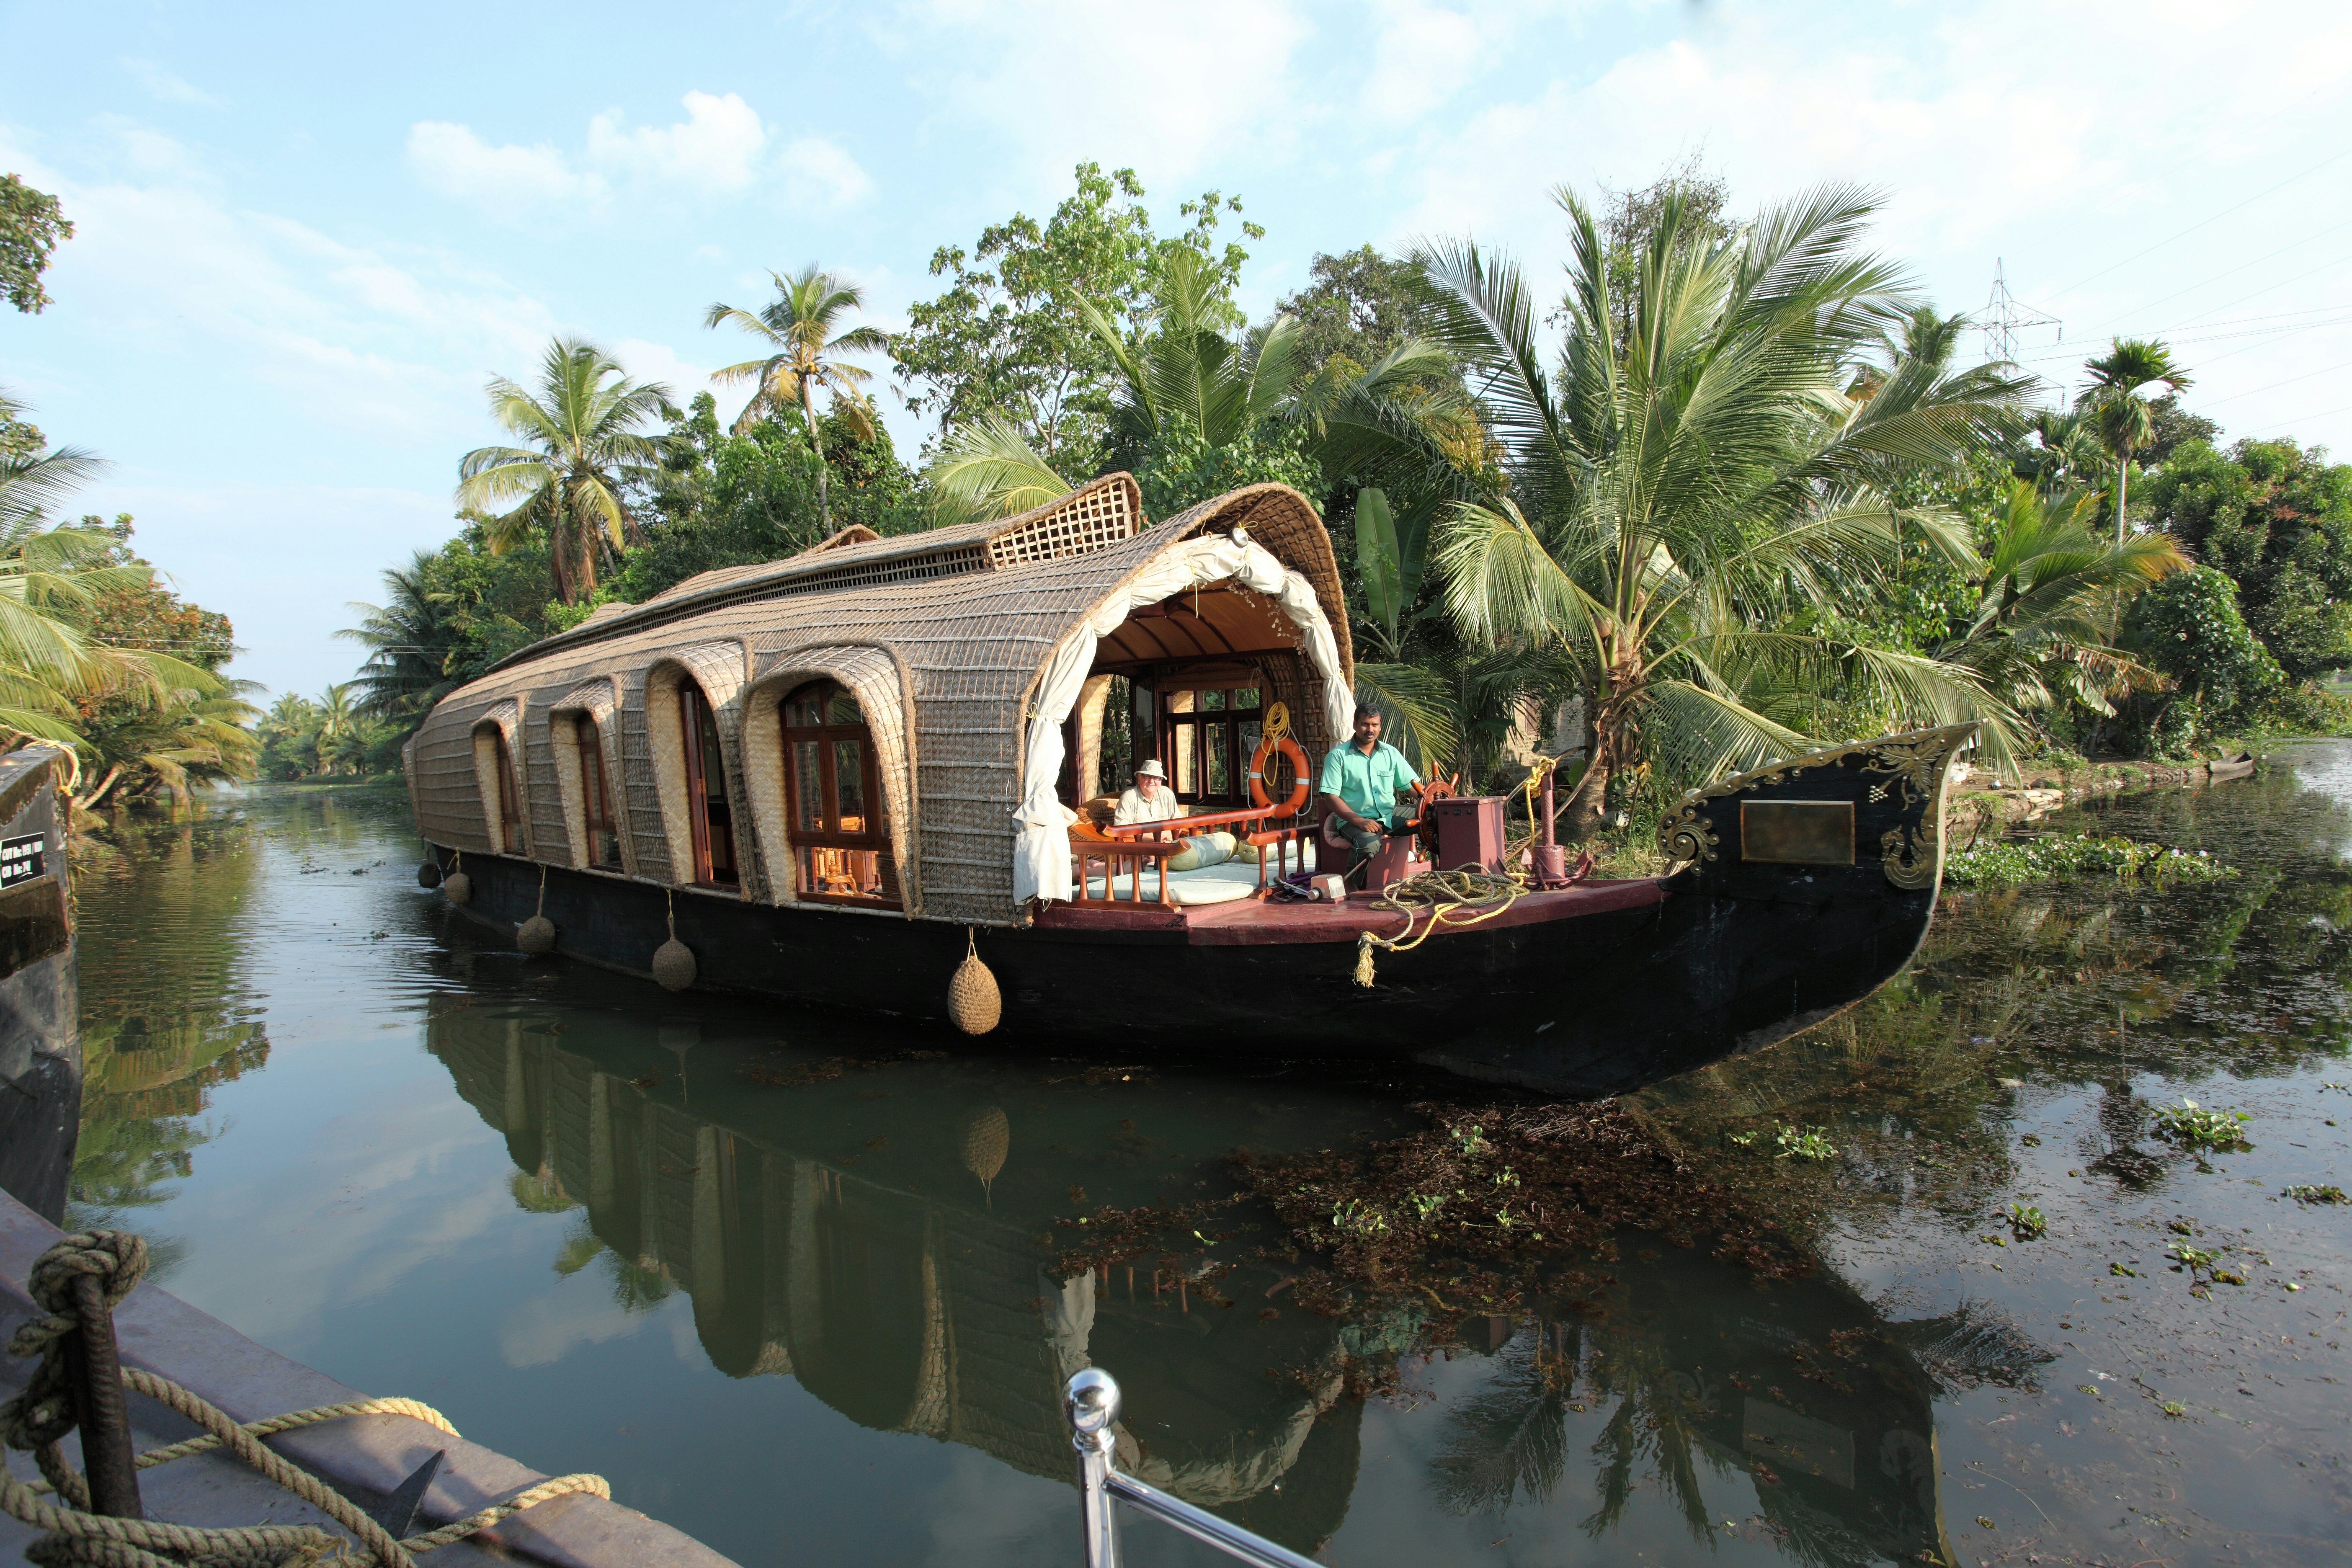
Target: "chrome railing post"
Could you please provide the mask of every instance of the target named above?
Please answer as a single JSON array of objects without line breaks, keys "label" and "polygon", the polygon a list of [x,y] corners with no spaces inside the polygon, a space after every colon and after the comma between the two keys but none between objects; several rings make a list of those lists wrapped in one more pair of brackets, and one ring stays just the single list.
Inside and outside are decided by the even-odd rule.
[{"label": "chrome railing post", "polygon": [[1088,1369],[1073,1375],[1066,1388],[1065,1413],[1073,1431],[1082,1494],[1086,1568],[1118,1568],[1117,1528],[1109,1489],[1110,1458],[1115,1441],[1111,1428],[1118,1415],[1120,1394],[1114,1378],[1098,1369]]}]

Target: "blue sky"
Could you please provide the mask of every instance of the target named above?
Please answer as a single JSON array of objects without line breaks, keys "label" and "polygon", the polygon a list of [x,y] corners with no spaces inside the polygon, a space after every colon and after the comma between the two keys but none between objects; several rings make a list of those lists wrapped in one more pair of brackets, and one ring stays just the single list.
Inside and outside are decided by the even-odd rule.
[{"label": "blue sky", "polygon": [[[2290,434],[2352,454],[2352,13],[2334,5],[1981,3],[1834,7],[1753,4],[1350,5],[1209,0],[1168,6],[916,0],[840,6],[202,6],[0,5],[14,62],[0,106],[0,166],[61,195],[79,233],[59,251],[44,316],[0,315],[0,373],[49,434],[114,460],[86,509],[136,513],[141,547],[197,600],[235,618],[241,676],[307,692],[349,675],[356,651],[333,638],[387,564],[447,536],[456,458],[493,437],[480,391],[489,374],[527,373],[551,332],[583,331],[684,395],[740,349],[699,326],[709,302],[761,303],[768,269],[818,260],[861,281],[882,325],[931,291],[929,255],[1016,210],[1048,213],[1081,159],[1136,167],[1165,226],[1182,196],[1219,188],[1268,228],[1244,280],[1256,311],[1301,284],[1315,252],[1459,233],[1506,247],[1549,279],[1564,250],[1549,188],[1638,185],[1693,151],[1730,179],[1742,211],[1824,180],[1864,181],[1889,193],[1877,238],[1948,309],[1981,309],[1999,259],[2017,297],[2064,321],[2026,336],[2023,358],[2065,383],[2114,332],[2167,335],[2199,378],[2188,401],[2237,435]],[[891,423],[910,449],[926,432],[897,409]]]}]

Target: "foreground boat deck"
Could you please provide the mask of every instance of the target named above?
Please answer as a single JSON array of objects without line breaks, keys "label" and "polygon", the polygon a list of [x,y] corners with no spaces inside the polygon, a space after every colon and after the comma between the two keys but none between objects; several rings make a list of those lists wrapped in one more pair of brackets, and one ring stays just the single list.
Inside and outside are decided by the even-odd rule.
[{"label": "foreground boat deck", "polygon": [[[1281,902],[1252,899],[1191,908],[1146,903],[1118,908],[1055,903],[1037,914],[1034,926],[1041,931],[1080,932],[1126,931],[1163,933],[1194,946],[1255,946],[1353,942],[1362,931],[1391,937],[1404,934],[1409,917],[1417,929],[1427,918],[1424,912],[1401,910],[1359,894],[1339,904]],[[1564,890],[1528,893],[1478,924],[1487,930],[1526,925],[1657,904],[1666,897],[1659,879],[1587,881]]]}]

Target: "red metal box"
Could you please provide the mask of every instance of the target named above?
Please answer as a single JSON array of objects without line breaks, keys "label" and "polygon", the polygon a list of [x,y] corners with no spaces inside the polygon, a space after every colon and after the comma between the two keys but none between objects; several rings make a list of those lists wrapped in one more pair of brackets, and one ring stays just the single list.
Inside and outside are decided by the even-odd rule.
[{"label": "red metal box", "polygon": [[1506,850],[1506,796],[1463,796],[1438,799],[1426,808],[1435,823],[1438,868],[1451,870],[1474,867],[1502,873]]}]

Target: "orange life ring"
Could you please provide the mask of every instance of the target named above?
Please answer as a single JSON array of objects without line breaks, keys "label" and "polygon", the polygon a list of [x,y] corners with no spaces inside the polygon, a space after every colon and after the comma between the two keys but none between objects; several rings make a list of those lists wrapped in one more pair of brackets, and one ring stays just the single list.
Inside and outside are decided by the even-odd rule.
[{"label": "orange life ring", "polygon": [[[1307,760],[1301,747],[1286,733],[1263,738],[1251,757],[1248,779],[1252,803],[1277,816],[1295,816],[1307,803],[1311,788]],[[1263,780],[1268,753],[1277,751],[1290,761],[1295,773],[1295,785],[1289,799],[1279,807],[1273,805]]]}]

